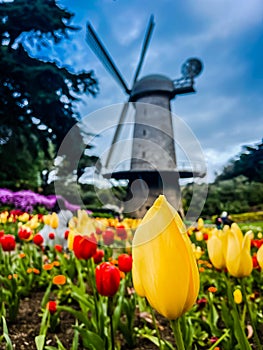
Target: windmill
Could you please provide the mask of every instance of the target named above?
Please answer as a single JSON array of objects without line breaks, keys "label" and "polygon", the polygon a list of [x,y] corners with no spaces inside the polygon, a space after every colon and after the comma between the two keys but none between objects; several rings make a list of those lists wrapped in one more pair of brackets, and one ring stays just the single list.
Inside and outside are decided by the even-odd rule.
[{"label": "windmill", "polygon": [[[181,207],[179,178],[189,178],[195,176],[204,176],[205,173],[190,169],[178,170],[176,158],[170,102],[177,95],[195,92],[194,87],[194,79],[202,70],[202,62],[196,58],[190,58],[182,65],[182,78],[173,80],[166,76],[159,74],[148,75],[139,79],[141,70],[150,41],[155,23],[152,15],[149,20],[144,39],[138,64],[134,74],[133,82],[130,89],[128,86],[109,53],[90,23],[87,24],[87,41],[89,45],[104,66],[128,96],[128,101],[124,103],[108,155],[105,164],[104,177],[129,180],[129,189],[124,211],[136,217],[142,217],[160,193],[164,193],[170,202],[181,212]],[[114,153],[118,147],[118,141],[131,104],[135,107],[135,113],[133,131],[132,147],[129,168],[124,170],[117,168],[109,171]]]}]

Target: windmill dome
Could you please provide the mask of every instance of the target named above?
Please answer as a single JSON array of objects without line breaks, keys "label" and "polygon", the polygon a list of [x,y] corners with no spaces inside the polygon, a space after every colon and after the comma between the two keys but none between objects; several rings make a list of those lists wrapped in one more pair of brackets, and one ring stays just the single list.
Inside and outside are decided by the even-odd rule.
[{"label": "windmill dome", "polygon": [[134,101],[143,96],[145,96],[149,94],[151,95],[155,93],[160,94],[164,93],[164,94],[168,95],[174,91],[174,86],[173,81],[169,78],[163,75],[157,74],[153,74],[142,78],[135,83],[133,88],[131,92],[130,99],[132,101]]}]

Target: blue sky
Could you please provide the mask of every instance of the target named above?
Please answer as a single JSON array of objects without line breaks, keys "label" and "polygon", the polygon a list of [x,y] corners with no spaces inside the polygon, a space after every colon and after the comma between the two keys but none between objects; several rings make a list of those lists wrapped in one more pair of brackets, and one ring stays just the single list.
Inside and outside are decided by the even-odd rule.
[{"label": "blue sky", "polygon": [[263,105],[262,101],[263,85],[263,0],[188,0],[184,1],[174,0],[148,0],[144,1],[110,0],[93,1],[81,0],[59,0],[58,4],[76,14],[72,23],[80,26],[82,30],[70,35],[70,39],[54,49],[51,55],[62,63],[75,71],[93,69],[100,84],[100,94],[95,98],[89,97],[79,104],[79,111],[83,117],[101,108],[126,101],[127,97],[121,89],[104,68],[85,41],[87,20],[91,23],[110,53],[129,86],[137,64],[144,35],[150,15],[154,15],[155,27],[140,77],[153,73],[163,74],[173,79],[181,77],[181,64],[189,57],[197,57],[202,60],[204,67],[202,74],[196,78],[196,93],[178,96],[172,103],[172,111],[185,121],[199,141],[204,153],[208,168],[208,178],[211,180],[215,171],[219,171],[228,160],[241,151],[241,145],[259,143],[263,136]]}]

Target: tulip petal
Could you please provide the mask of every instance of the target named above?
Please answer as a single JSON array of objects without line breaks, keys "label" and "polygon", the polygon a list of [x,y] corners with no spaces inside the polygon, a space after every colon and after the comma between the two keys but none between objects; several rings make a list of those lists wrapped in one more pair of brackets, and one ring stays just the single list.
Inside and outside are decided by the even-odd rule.
[{"label": "tulip petal", "polygon": [[[253,268],[253,263],[252,258],[250,254],[250,248],[251,232],[247,232],[244,237],[241,231],[237,225],[232,229],[233,224],[228,234],[228,241],[226,261],[226,265],[229,272],[232,276],[239,278],[249,276]],[[242,239],[240,244],[240,231],[242,235]]]},{"label": "tulip petal", "polygon": [[257,258],[260,268],[263,269],[263,245],[260,245],[262,246],[258,249],[257,254]]},{"label": "tulip petal", "polygon": [[226,256],[226,266],[228,270],[231,275],[236,277],[237,276],[240,263],[241,247],[240,243],[239,238],[232,230],[229,230],[228,235],[228,240]]},{"label": "tulip petal", "polygon": [[243,240],[243,234],[241,230],[237,224],[235,223],[234,222],[231,226],[231,231],[234,233],[238,240],[240,247],[241,247]]},{"label": "tulip petal", "polygon": [[197,297],[199,289],[199,275],[195,259],[189,239],[186,234],[185,227],[176,211],[166,200],[164,196],[160,196],[149,210],[136,231],[133,241],[133,268],[132,270],[134,286],[137,293],[142,296],[146,296],[150,304],[161,314],[170,319],[176,319],[191,307],[195,301]]},{"label": "tulip petal", "polygon": [[219,238],[217,234],[213,234],[209,240],[207,242],[207,246],[209,258],[215,268],[220,269],[220,270],[225,268],[225,261],[223,251],[223,244],[220,238]]}]

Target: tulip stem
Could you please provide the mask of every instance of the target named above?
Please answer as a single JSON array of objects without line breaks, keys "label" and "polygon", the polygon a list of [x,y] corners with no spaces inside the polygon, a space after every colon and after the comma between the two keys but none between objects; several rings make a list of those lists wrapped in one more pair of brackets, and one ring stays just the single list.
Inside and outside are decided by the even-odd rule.
[{"label": "tulip stem", "polygon": [[262,348],[257,332],[256,327],[254,320],[253,315],[251,308],[247,299],[247,296],[245,284],[243,278],[239,278],[240,282],[242,293],[244,297],[244,300],[246,307],[247,308],[250,320],[253,330],[253,337],[256,344],[258,350],[261,350]]},{"label": "tulip stem", "polygon": [[114,350],[115,348],[114,330],[113,321],[113,312],[114,310],[113,299],[112,297],[108,297],[108,310],[107,310],[110,321],[110,326],[111,342],[111,350]]},{"label": "tulip stem", "polygon": [[170,324],[174,334],[176,345],[177,350],[185,350],[185,348],[182,335],[180,324],[180,319],[178,318],[174,320],[171,320]]},{"label": "tulip stem", "polygon": [[159,349],[162,349],[162,344],[159,330],[156,320],[153,308],[150,306],[151,313],[154,327],[155,327],[156,332],[158,339],[159,345]]},{"label": "tulip stem", "polygon": [[230,312],[233,318],[234,326],[234,331],[238,344],[242,350],[250,350],[252,349],[247,338],[244,330],[241,323],[240,316],[238,312],[237,306],[235,303],[231,286],[230,282],[227,277],[224,273],[227,288],[228,302],[229,302]]}]

